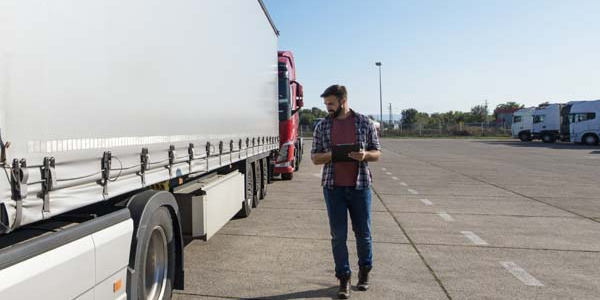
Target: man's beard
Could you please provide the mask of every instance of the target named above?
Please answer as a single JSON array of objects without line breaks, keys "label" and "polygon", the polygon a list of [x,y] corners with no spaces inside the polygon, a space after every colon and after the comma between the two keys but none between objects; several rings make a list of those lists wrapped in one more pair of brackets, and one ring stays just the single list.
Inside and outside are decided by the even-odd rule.
[{"label": "man's beard", "polygon": [[333,111],[329,111],[330,116],[333,118],[337,118],[340,114],[342,111],[342,106],[340,105],[336,110],[332,112]]}]

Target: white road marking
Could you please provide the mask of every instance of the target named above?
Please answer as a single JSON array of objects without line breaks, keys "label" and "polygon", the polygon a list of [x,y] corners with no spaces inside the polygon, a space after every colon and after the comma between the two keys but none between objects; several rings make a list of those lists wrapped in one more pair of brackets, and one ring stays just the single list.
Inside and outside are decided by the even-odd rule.
[{"label": "white road marking", "polygon": [[447,222],[451,222],[455,221],[452,216],[451,217],[448,213],[444,212],[439,212],[438,214],[443,220]]},{"label": "white road marking", "polygon": [[430,200],[426,199],[420,199],[421,202],[426,205],[429,206],[433,205],[433,204]]},{"label": "white road marking", "polygon": [[474,233],[470,231],[461,231],[461,235],[462,234],[474,244],[477,245],[489,245],[487,242]]},{"label": "white road marking", "polygon": [[382,171],[386,171],[387,169],[386,168],[382,168]]},{"label": "white road marking", "polygon": [[321,178],[321,175],[317,173],[313,173],[312,175],[316,177]]},{"label": "white road marking", "polygon": [[408,192],[414,195],[420,194],[419,193],[419,192],[415,190],[411,189],[408,189]]},{"label": "white road marking", "polygon": [[544,286],[543,284],[525,270],[512,261],[503,261],[505,262],[500,262],[501,265],[513,275],[522,282],[526,285],[531,286]]},{"label": "white road marking", "polygon": [[386,172],[387,175],[392,175],[392,173],[390,172]]},{"label": "white road marking", "polygon": [[394,180],[399,180],[399,178],[394,176],[391,178]]},{"label": "white road marking", "polygon": [[592,159],[600,159],[600,157],[596,156],[593,156],[589,155],[584,157],[587,157],[585,158]]},{"label": "white road marking", "polygon": [[400,185],[405,186],[405,187],[408,186],[405,182],[400,182]]}]

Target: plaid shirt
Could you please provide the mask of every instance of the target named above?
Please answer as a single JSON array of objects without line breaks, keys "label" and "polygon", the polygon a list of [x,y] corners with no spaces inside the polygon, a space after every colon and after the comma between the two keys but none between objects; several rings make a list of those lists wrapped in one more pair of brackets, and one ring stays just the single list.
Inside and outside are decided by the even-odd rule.
[{"label": "plaid shirt", "polygon": [[[355,115],[356,141],[361,144],[363,149],[367,151],[376,150],[380,150],[380,145],[376,130],[374,125],[369,118],[365,116],[352,111]],[[311,154],[332,152],[331,137],[331,130],[333,122],[332,117],[328,116],[325,119],[318,123],[314,130]],[[361,190],[369,188],[372,181],[371,174],[366,161],[361,161],[359,165],[358,175],[356,181],[356,189]],[[334,187],[334,170],[333,163],[329,162],[324,165],[322,172],[322,186],[330,189]]]}]

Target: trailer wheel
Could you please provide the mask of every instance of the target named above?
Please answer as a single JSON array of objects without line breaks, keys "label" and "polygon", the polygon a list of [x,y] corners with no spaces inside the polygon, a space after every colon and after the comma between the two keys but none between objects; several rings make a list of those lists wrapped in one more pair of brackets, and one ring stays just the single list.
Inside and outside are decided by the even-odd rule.
[{"label": "trailer wheel", "polygon": [[254,208],[258,207],[261,197],[260,199],[260,194],[261,182],[262,174],[260,166],[260,161],[255,161],[257,162],[252,163],[253,175],[253,188],[252,192],[253,192],[252,196],[253,200],[253,208]]},{"label": "trailer wheel", "polygon": [[523,132],[519,133],[519,139],[523,142],[527,141],[531,141],[532,139],[531,140],[531,135],[527,132]]},{"label": "trailer wheel", "polygon": [[132,196],[127,205],[134,223],[135,229],[131,247],[127,281],[127,289],[128,299],[154,299],[158,300],[171,299],[173,288],[183,289],[183,244],[181,237],[177,203],[171,193],[161,191],[148,190]]},{"label": "trailer wheel", "polygon": [[293,174],[295,173],[282,173],[281,176],[282,180],[292,180],[293,178]]},{"label": "trailer wheel", "polygon": [[591,133],[584,135],[582,138],[583,143],[587,145],[597,145],[599,142],[599,137],[594,134]]},{"label": "trailer wheel", "polygon": [[260,189],[259,199],[261,199],[261,200],[265,198],[267,194],[267,186],[269,181],[268,176],[269,176],[268,163],[267,158],[264,158],[260,160],[261,174],[263,175],[261,176]]},{"label": "trailer wheel", "polygon": [[171,218],[167,208],[160,206],[153,214],[147,228],[146,234],[140,246],[145,250],[142,257],[137,258],[142,267],[137,275],[140,283],[141,294],[138,292],[142,299],[154,299],[158,300],[165,299],[171,299],[173,277],[174,273],[174,263],[175,249],[173,241],[173,230]]},{"label": "trailer wheel", "polygon": [[544,143],[554,143],[556,140],[555,136],[553,134],[549,133],[543,133],[541,137],[541,138]]},{"label": "trailer wheel", "polygon": [[246,167],[245,181],[246,187],[246,192],[245,199],[242,203],[242,207],[236,216],[238,217],[245,218],[249,216],[251,212],[253,206],[254,190],[254,178],[253,169],[251,164],[247,164]]},{"label": "trailer wheel", "polygon": [[135,288],[137,293],[138,299],[151,299],[155,300],[170,299],[172,293],[175,269],[174,259],[175,255],[175,248],[173,227],[170,213],[166,207],[160,207],[154,211],[146,224],[139,224],[143,232],[139,232],[134,267],[135,286],[130,288]]}]

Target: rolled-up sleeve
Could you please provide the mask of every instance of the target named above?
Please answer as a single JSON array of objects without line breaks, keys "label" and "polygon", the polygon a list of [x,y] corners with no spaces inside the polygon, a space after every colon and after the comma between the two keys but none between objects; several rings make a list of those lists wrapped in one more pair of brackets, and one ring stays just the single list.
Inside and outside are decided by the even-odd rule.
[{"label": "rolled-up sleeve", "polygon": [[377,131],[374,124],[372,122],[368,122],[367,139],[367,145],[366,149],[367,151],[376,150],[381,150],[380,145],[379,138],[377,134]]},{"label": "rolled-up sleeve", "polygon": [[325,152],[323,147],[322,130],[322,126],[320,122],[315,128],[314,132],[313,133],[313,141],[312,145],[311,154],[321,153]]}]

